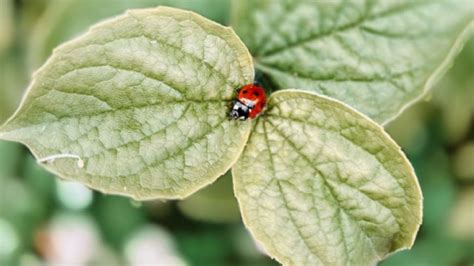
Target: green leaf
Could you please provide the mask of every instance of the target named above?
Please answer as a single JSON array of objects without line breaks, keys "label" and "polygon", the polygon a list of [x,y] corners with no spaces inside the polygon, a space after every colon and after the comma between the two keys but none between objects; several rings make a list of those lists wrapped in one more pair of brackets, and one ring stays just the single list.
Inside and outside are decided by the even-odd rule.
[{"label": "green leaf", "polygon": [[320,93],[340,100],[354,107],[380,123],[386,123],[397,116],[405,108],[423,97],[428,90],[444,72],[451,63],[453,58],[459,51],[473,27],[474,11],[472,1],[460,0],[395,0],[391,1],[379,0],[354,1],[272,0],[240,0],[235,2],[232,24],[249,48],[255,59],[257,68],[265,72],[280,89],[289,88],[299,88]]},{"label": "green leaf", "polygon": [[91,25],[96,23],[105,18],[123,13],[127,9],[134,8],[155,7],[159,5],[167,5],[186,9],[194,11],[210,19],[220,22],[225,22],[223,18],[227,16],[229,5],[229,0],[195,0],[191,1],[185,0],[101,0],[100,3],[95,0],[52,0],[46,11],[35,27],[28,44],[29,46],[29,59],[32,66],[36,67],[43,63],[45,59],[49,56],[53,48],[65,41],[78,34],[85,31]]},{"label": "green leaf", "polygon": [[282,263],[289,265],[372,265],[389,253],[411,246],[421,221],[421,192],[411,165],[394,141],[375,123],[355,110],[340,102],[308,92],[293,90],[285,90],[273,94],[270,98],[266,112],[255,124],[247,146],[239,160],[233,168],[234,186],[245,224],[268,253]]},{"label": "green leaf", "polygon": [[97,25],[84,35],[56,49],[53,55],[36,74],[20,107],[15,114],[0,130],[0,138],[21,142],[27,145],[46,168],[64,178],[81,181],[93,188],[109,193],[128,195],[137,199],[162,198],[182,198],[210,183],[226,172],[239,156],[247,139],[251,124],[247,122],[229,120],[227,113],[236,88],[252,81],[254,72],[251,57],[245,47],[230,28],[223,27],[192,12],[160,7],[155,9],[132,10],[121,16]]}]

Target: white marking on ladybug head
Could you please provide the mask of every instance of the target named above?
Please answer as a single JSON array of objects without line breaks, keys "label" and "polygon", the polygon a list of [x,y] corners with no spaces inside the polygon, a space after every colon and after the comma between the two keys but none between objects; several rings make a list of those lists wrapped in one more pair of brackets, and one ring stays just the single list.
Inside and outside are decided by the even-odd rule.
[{"label": "white marking on ladybug head", "polygon": [[233,119],[239,119],[243,120],[247,119],[249,111],[249,109],[247,105],[246,104],[239,101],[235,101],[231,111],[229,114]]}]

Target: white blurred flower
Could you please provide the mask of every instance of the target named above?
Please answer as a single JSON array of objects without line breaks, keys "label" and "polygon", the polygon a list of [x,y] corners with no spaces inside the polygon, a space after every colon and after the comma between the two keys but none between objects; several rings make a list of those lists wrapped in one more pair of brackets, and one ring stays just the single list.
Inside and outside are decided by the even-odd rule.
[{"label": "white blurred flower", "polygon": [[173,239],[171,237],[164,229],[156,226],[149,226],[140,230],[133,235],[132,235],[125,248],[125,255],[129,266],[146,266],[150,265],[177,266],[186,265],[185,261],[178,255],[174,245]]},{"label": "white blurred flower", "polygon": [[58,197],[60,201],[66,208],[74,210],[79,210],[83,209],[87,207],[91,204],[93,198],[93,194],[91,190],[84,185],[78,182],[69,181],[65,181],[57,179],[57,191]]},{"label": "white blurred flower", "polygon": [[0,258],[9,256],[10,255],[18,248],[19,243],[19,239],[17,234],[15,230],[11,224],[7,221],[0,218]]},{"label": "white blurred flower", "polygon": [[94,225],[90,220],[83,216],[60,216],[53,219],[46,229],[37,237],[37,245],[40,252],[45,258],[49,265],[55,265],[59,266],[70,265],[78,266],[85,265],[94,258],[96,251],[100,249],[101,245],[97,231]]}]

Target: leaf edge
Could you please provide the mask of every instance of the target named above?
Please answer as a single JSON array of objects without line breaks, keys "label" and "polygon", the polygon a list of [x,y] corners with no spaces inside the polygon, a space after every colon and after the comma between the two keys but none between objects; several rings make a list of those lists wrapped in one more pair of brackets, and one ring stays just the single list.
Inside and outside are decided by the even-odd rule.
[{"label": "leaf edge", "polygon": [[458,35],[453,44],[448,50],[446,55],[440,64],[428,77],[423,83],[423,87],[421,92],[418,96],[407,102],[401,107],[397,113],[395,113],[390,117],[379,123],[381,125],[385,127],[399,117],[403,113],[408,109],[413,106],[420,101],[427,97],[431,90],[444,76],[454,64],[455,59],[460,53],[469,39],[474,37],[474,17],[463,29]]}]

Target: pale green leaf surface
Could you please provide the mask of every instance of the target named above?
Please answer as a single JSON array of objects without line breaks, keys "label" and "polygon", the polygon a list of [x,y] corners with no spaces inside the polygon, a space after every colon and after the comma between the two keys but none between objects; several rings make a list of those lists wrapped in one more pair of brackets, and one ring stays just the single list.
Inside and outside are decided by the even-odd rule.
[{"label": "pale green leaf surface", "polygon": [[269,254],[285,265],[370,265],[383,258],[389,253],[411,246],[421,222],[421,192],[413,169],[395,142],[375,123],[360,113],[340,102],[313,93],[295,90],[285,90],[273,94],[270,98],[266,112],[256,121],[247,146],[233,169],[234,187],[246,226]]},{"label": "pale green leaf surface", "polygon": [[25,143],[40,160],[58,154],[67,156],[44,164],[48,169],[65,178],[81,181],[94,188],[105,192],[128,195],[137,199],[162,198],[181,198],[212,182],[229,169],[241,152],[249,134],[250,123],[229,120],[227,113],[236,88],[252,81],[254,72],[251,58],[246,48],[230,28],[223,27],[192,12],[162,7],[152,9],[132,10],[121,16],[93,27],[88,33],[58,48],[44,66],[37,72],[19,109],[1,130],[0,138]]},{"label": "pale green leaf surface", "polygon": [[397,116],[403,109],[423,96],[450,64],[471,31],[474,17],[474,3],[470,0],[368,0],[364,1],[262,0],[236,0],[232,24],[255,57],[256,67],[270,76],[274,83],[281,88],[295,87],[320,93],[344,101],[380,123],[385,123]]}]

